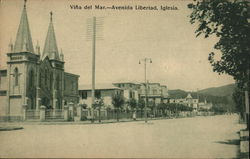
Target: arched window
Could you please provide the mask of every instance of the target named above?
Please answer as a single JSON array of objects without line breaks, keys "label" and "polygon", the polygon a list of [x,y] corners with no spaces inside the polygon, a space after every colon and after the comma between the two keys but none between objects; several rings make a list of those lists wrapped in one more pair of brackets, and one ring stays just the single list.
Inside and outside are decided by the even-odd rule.
[{"label": "arched window", "polygon": [[33,87],[35,82],[34,79],[34,73],[32,69],[29,74],[29,80],[30,78],[29,83],[29,87],[32,88]]},{"label": "arched window", "polygon": [[42,82],[42,74],[40,70],[39,79],[39,85],[41,88]]},{"label": "arched window", "polygon": [[59,76],[57,76],[56,81],[56,87],[57,85],[56,89],[59,90],[60,88],[60,80]]},{"label": "arched window", "polygon": [[45,80],[44,78],[45,83],[44,83],[47,88],[47,81],[48,79],[47,75],[48,71],[46,69],[44,73],[45,75]]},{"label": "arched window", "polygon": [[18,86],[19,82],[19,75],[18,68],[15,68],[14,71],[14,82],[15,86]]},{"label": "arched window", "polygon": [[50,87],[52,91],[53,88],[53,73],[51,71],[50,78]]}]

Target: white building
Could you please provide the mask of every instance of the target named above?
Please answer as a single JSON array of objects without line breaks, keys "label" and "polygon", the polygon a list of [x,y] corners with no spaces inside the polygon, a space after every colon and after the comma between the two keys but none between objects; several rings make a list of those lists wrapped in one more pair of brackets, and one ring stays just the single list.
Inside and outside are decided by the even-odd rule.
[{"label": "white building", "polygon": [[[111,84],[96,84],[95,87],[95,98],[98,99],[103,99],[104,105],[106,107],[113,108],[112,101],[112,96],[115,94],[123,94],[123,90]],[[92,86],[90,85],[80,85],[79,88],[79,97],[80,95],[79,102],[81,104],[86,104],[89,108],[91,107],[92,99],[92,93],[91,95]]]}]

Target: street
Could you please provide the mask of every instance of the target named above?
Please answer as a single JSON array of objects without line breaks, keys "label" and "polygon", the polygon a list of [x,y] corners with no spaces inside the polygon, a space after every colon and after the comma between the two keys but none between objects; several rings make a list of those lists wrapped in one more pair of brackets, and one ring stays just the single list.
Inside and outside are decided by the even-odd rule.
[{"label": "street", "polygon": [[82,157],[86,158],[93,157],[97,158],[101,157],[110,158],[118,157],[131,158],[135,157],[146,158],[233,158],[237,157],[239,149],[238,140],[240,136],[236,133],[245,126],[238,124],[238,115],[221,115],[219,116],[212,116],[174,119],[152,120],[146,124],[142,121],[104,124],[97,124],[57,125],[51,125],[23,124],[24,129],[12,131],[0,131],[0,157],[20,157],[24,158],[29,157],[40,157],[44,158],[53,157]]}]

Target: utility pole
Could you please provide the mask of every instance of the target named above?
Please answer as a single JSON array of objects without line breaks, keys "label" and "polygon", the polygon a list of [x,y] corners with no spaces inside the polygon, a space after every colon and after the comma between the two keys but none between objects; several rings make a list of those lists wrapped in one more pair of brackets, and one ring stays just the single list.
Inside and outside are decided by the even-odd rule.
[{"label": "utility pole", "polygon": [[92,87],[91,96],[92,94],[91,98],[92,96],[91,105],[91,121],[94,122],[94,113],[93,106],[95,103],[95,53],[96,49],[95,51],[96,37],[96,17],[93,17],[93,29],[92,27],[93,31],[92,44]]},{"label": "utility pole", "polygon": [[[151,58],[145,58],[141,60],[144,62],[144,78],[145,84],[144,82],[145,86],[145,109],[144,114],[145,118],[145,122],[146,124],[148,120],[147,118],[147,114],[148,100],[148,88],[147,73],[147,62],[153,63],[152,62]],[[139,63],[140,64],[141,64],[140,60]]]},{"label": "utility pole", "polygon": [[101,39],[100,36],[101,35],[97,36],[99,33],[100,35],[100,30],[102,29],[103,25],[103,20],[104,19],[100,18],[93,17],[93,19],[88,19],[87,23],[87,40],[92,40],[92,81],[91,98],[91,121],[93,124],[94,120],[94,111],[93,106],[95,103],[95,63],[96,45],[96,39]]}]

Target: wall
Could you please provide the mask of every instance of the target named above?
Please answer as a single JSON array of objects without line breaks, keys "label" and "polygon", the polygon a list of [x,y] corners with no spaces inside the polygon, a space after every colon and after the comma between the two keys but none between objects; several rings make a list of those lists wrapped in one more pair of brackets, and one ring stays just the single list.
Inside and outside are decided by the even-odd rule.
[{"label": "wall", "polygon": [[21,116],[22,114],[22,102],[21,97],[11,97],[10,100],[10,115],[13,116]]},{"label": "wall", "polygon": [[0,116],[6,115],[6,107],[7,97],[5,96],[0,96]]},{"label": "wall", "polygon": [[65,71],[64,76],[64,101],[68,102],[67,103],[71,102],[76,103],[78,103],[78,80],[79,76],[73,74],[67,73]]}]

